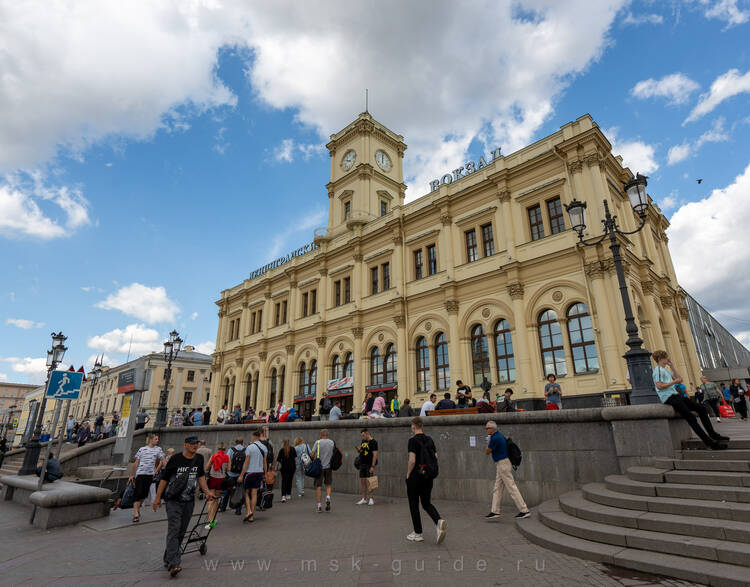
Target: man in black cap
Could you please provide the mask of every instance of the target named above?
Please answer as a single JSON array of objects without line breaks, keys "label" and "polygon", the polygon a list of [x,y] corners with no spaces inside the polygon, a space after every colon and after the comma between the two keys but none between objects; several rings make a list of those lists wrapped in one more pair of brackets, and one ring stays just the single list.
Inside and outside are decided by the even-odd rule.
[{"label": "man in black cap", "polygon": [[183,452],[172,456],[167,463],[153,503],[153,510],[157,511],[163,494],[166,502],[167,518],[168,522],[164,563],[172,578],[181,571],[180,547],[193,512],[195,501],[195,490],[197,484],[209,500],[214,499],[214,492],[208,488],[205,478],[205,467],[203,457],[197,453],[199,439],[195,436],[185,437]]}]

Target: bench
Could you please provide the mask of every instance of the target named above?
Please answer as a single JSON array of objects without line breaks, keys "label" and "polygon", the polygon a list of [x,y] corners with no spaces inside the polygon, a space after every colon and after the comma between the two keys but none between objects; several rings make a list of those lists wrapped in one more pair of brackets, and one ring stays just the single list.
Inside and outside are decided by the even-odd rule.
[{"label": "bench", "polygon": [[429,416],[457,415],[476,414],[480,413],[478,407],[472,407],[470,408],[460,408],[452,409],[432,410],[428,411],[425,413]]},{"label": "bench", "polygon": [[0,483],[3,487],[3,499],[25,504],[30,504],[38,507],[34,520],[34,526],[43,529],[79,523],[86,520],[108,516],[110,508],[109,500],[113,494],[109,490],[61,480],[43,484],[42,491],[38,490],[38,477],[29,475],[19,476],[0,476]]}]

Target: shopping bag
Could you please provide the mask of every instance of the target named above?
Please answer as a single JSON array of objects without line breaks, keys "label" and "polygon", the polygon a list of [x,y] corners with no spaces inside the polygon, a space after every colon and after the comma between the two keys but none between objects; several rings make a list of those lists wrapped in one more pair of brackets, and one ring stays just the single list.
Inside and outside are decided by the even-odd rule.
[{"label": "shopping bag", "polygon": [[243,504],[244,500],[244,484],[239,482],[238,482],[232,491],[230,495],[229,502],[228,506],[232,509],[235,509],[239,507]]},{"label": "shopping bag", "polygon": [[379,486],[378,479],[377,475],[370,476],[372,477],[367,478],[367,482],[368,492],[372,493],[374,490],[378,489]]},{"label": "shopping bag", "polygon": [[719,413],[722,418],[735,418],[735,412],[732,406],[724,402],[719,405]]},{"label": "shopping bag", "polygon": [[128,483],[122,495],[119,507],[122,509],[128,509],[133,507],[134,499],[134,483]]}]

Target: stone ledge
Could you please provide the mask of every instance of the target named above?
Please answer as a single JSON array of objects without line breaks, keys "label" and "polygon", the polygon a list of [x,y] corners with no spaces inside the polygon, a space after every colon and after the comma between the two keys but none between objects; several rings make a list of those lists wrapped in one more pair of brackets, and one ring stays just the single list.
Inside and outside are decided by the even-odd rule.
[{"label": "stone ledge", "polygon": [[44,483],[40,492],[38,488],[38,478],[34,476],[1,476],[0,483],[9,488],[20,489],[31,493],[28,498],[29,503],[45,508],[53,508],[105,502],[111,498],[111,494],[109,490],[59,480],[52,483]]}]

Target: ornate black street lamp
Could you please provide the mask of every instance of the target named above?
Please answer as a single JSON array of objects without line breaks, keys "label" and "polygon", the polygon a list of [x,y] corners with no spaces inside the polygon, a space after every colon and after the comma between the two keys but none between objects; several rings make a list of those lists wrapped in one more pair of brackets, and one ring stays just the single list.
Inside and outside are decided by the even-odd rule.
[{"label": "ornate black street lamp", "polygon": [[90,395],[85,416],[87,420],[90,418],[90,411],[92,403],[93,397],[98,380],[102,373],[101,364],[97,358],[95,361],[94,367],[89,374],[94,376],[89,389],[90,391]]},{"label": "ornate black street lamp", "polygon": [[602,222],[604,226],[604,234],[594,242],[584,242],[583,233],[586,227],[585,218],[586,203],[575,199],[566,207],[572,227],[577,233],[581,244],[588,246],[597,246],[609,237],[609,247],[612,252],[624,310],[626,326],[628,351],[623,355],[626,360],[632,389],[629,400],[632,405],[658,403],[659,399],[654,388],[651,371],[650,352],[643,348],[643,341],[640,337],[633,313],[624,273],[618,235],[624,236],[637,233],[645,226],[649,204],[646,188],[648,178],[638,173],[635,178],[625,184],[625,191],[632,207],[640,219],[640,224],[637,229],[629,232],[620,230],[617,223],[617,217],[610,214],[608,200],[604,199],[605,218]]},{"label": "ornate black street lamp", "polygon": [[171,365],[173,361],[177,356],[180,351],[182,343],[183,342],[176,330],[174,330],[169,334],[169,338],[164,344],[164,358],[167,363],[165,374],[165,378],[164,387],[160,395],[156,421],[157,428],[166,426],[167,418],[167,406],[169,390],[168,389],[171,377]]},{"label": "ornate black street lamp", "polygon": [[63,359],[67,348],[63,345],[67,338],[61,332],[57,333],[51,333],[52,341],[52,348],[47,351],[47,375],[40,407],[36,419],[34,431],[32,437],[26,445],[26,450],[23,464],[18,473],[20,475],[35,475],[41,449],[40,443],[43,421],[43,417],[46,405],[46,396],[50,378],[52,373]]}]

